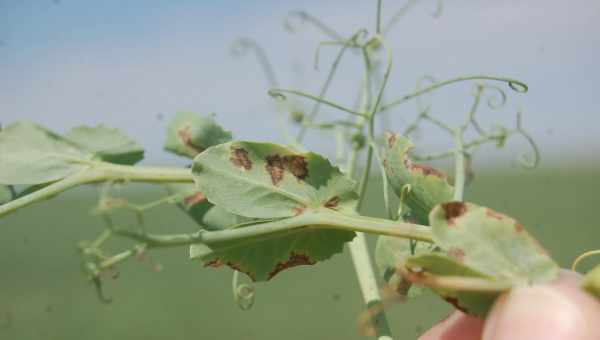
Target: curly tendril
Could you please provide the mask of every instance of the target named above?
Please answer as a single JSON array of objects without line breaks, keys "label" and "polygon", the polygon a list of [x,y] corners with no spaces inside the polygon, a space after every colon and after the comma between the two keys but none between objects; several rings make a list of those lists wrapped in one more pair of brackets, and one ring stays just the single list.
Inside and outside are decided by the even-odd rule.
[{"label": "curly tendril", "polygon": [[[409,0],[394,14],[393,14],[389,21],[384,26],[382,30],[382,34],[385,35],[389,33],[394,27],[420,0]],[[434,10],[431,14],[433,18],[439,18],[443,13],[444,8],[443,4],[443,0],[437,0],[436,4],[436,8]]]},{"label": "curly tendril", "polygon": [[522,113],[517,111],[516,120],[516,132],[526,139],[530,146],[532,150],[532,156],[530,156],[523,154],[518,157],[518,160],[521,165],[526,168],[534,168],[538,166],[540,159],[540,153],[537,144],[533,138],[528,132],[523,129],[522,124]]},{"label": "curly tendril", "polygon": [[332,39],[337,41],[341,41],[344,39],[341,34],[337,32],[332,28],[319,19],[305,11],[300,10],[296,10],[289,13],[284,21],[284,25],[285,29],[292,33],[295,33],[300,31],[303,25],[310,24]]},{"label": "curly tendril", "polygon": [[493,110],[498,110],[504,108],[507,102],[507,96],[504,90],[497,86],[486,84],[481,85],[477,85],[483,87],[482,92],[486,90],[493,90],[494,94],[489,95],[486,101],[487,107]]},{"label": "curly tendril", "polygon": [[250,309],[253,305],[255,301],[255,289],[252,285],[248,284],[240,284],[239,281],[240,271],[235,270],[233,274],[232,282],[232,286],[234,301],[242,310],[246,311]]},{"label": "curly tendril", "polygon": [[268,83],[270,87],[278,87],[279,82],[278,81],[272,66],[266,53],[264,49],[254,40],[250,38],[244,37],[236,39],[230,49],[232,55],[237,57],[241,57],[246,55],[251,52],[255,55],[267,79]]},{"label": "curly tendril", "polygon": [[519,93],[524,93],[528,91],[528,86],[524,83],[518,80],[510,78],[480,75],[459,77],[436,83],[430,86],[406,95],[381,107],[380,111],[384,111],[426,93],[433,91],[450,84],[466,81],[475,80],[490,80],[504,82],[508,84],[510,88]]},{"label": "curly tendril", "polygon": [[315,96],[310,94],[299,91],[287,89],[283,89],[273,88],[268,91],[268,94],[272,97],[277,100],[287,100],[287,96],[284,94],[292,94],[312,100],[348,113],[356,116],[367,117],[368,115],[364,113],[355,111],[351,109],[342,106],[333,102],[320,97]]}]

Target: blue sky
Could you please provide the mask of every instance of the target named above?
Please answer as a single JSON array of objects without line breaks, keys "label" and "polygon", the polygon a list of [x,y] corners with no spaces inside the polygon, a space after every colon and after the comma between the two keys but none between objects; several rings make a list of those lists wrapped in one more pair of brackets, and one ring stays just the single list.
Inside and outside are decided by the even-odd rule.
[{"label": "blue sky", "polygon": [[[317,93],[334,50],[324,50],[320,73],[311,67],[315,45],[324,38],[311,28],[291,35],[282,28],[283,19],[290,10],[305,9],[319,17],[347,36],[362,26],[372,30],[374,24],[375,0],[304,1],[300,3],[288,1],[148,1],[0,0],[0,120],[4,123],[21,119],[34,120],[61,132],[74,125],[106,123],[125,130],[147,147],[150,162],[176,162],[161,151],[165,121],[178,110],[217,114],[218,120],[233,131],[238,138],[283,141],[278,133],[273,104],[266,94],[268,87],[256,62],[251,58],[235,58],[228,52],[232,43],[238,36],[248,36],[260,42],[270,55],[282,85]],[[386,96],[391,99],[410,91],[420,76],[430,73],[439,79],[482,73],[515,77],[529,84],[530,92],[525,95],[510,93],[508,108],[502,112],[482,112],[484,122],[500,121],[509,125],[517,108],[523,108],[525,123],[540,143],[547,165],[562,160],[596,160],[600,149],[600,114],[597,102],[600,77],[600,3],[595,0],[519,0],[446,1],[443,17],[432,19],[435,0],[422,0],[388,38],[395,55],[393,73]],[[470,105],[469,86],[465,84],[442,90],[432,97],[435,115],[452,120],[462,116]],[[329,98],[351,106],[362,71],[359,58],[350,54],[343,62]],[[442,147],[448,139],[432,130],[425,130],[419,143],[430,149]],[[400,127],[415,111],[413,103],[393,112],[392,127]],[[493,156],[481,151],[483,159],[507,159],[526,145],[516,139],[508,149]],[[331,151],[331,140],[312,134],[308,142],[310,149]],[[389,17],[403,2],[384,1],[384,16]],[[340,118],[341,113],[325,110],[325,117]]]}]

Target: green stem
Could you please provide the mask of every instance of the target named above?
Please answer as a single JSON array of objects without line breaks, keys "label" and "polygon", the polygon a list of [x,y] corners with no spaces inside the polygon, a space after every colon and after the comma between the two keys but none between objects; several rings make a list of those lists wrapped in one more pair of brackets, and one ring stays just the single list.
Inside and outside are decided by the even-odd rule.
[{"label": "green stem", "polygon": [[299,91],[295,90],[273,88],[268,91],[269,95],[276,98],[286,99],[285,93],[289,94],[293,94],[295,95],[313,100],[329,106],[356,116],[366,117],[367,115],[365,113],[359,112],[349,109],[330,101],[323,98]]},{"label": "green stem", "polygon": [[385,105],[380,108],[380,111],[384,111],[396,106],[421,95],[435,90],[439,88],[450,84],[464,81],[475,80],[491,80],[504,82],[508,83],[511,88],[516,91],[522,93],[527,92],[528,88],[526,84],[522,82],[515,79],[503,77],[488,76],[484,75],[475,75],[473,76],[469,76],[453,78],[448,80],[437,83],[404,96]]},{"label": "green stem", "polygon": [[454,134],[454,138],[456,146],[455,155],[455,168],[454,195],[453,199],[456,201],[462,201],[464,197],[465,177],[465,160],[463,140],[463,129],[457,129]]},{"label": "green stem", "polygon": [[[330,69],[326,80],[321,89],[319,93],[319,98],[323,99],[326,94],[333,79],[344,54],[347,51],[348,45],[344,44],[338,53]],[[316,117],[319,112],[321,104],[321,101],[316,101],[310,113],[307,118],[308,123],[312,123]],[[304,137],[307,131],[307,125],[302,125],[295,139],[300,143]]]},{"label": "green stem", "polygon": [[224,243],[235,242],[241,242],[257,238],[270,237],[280,234],[309,228],[316,229],[334,229],[390,236],[416,240],[433,243],[431,228],[427,226],[378,218],[346,214],[327,209],[321,210],[307,211],[301,215],[280,220],[260,223],[239,228],[215,231],[202,231],[197,233],[187,234],[156,235],[121,229],[114,229],[114,234],[141,242],[150,247],[173,247],[201,243],[211,246],[217,246]]},{"label": "green stem", "polygon": [[53,183],[41,189],[0,206],[0,217],[4,216],[26,206],[51,198],[74,187],[86,184],[110,181],[131,181],[136,182],[159,183],[185,182],[192,183],[193,180],[190,169],[155,167],[143,167],[118,165],[101,162],[94,162],[90,167],[85,168],[74,174],[59,181]]}]

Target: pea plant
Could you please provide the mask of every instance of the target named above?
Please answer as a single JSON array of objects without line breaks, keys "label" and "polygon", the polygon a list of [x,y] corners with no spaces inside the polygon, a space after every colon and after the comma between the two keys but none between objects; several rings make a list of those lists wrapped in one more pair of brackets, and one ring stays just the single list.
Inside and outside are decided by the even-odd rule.
[{"label": "pea plant", "polygon": [[[106,275],[114,272],[120,263],[157,248],[189,247],[189,258],[202,262],[205,267],[230,267],[233,271],[233,297],[243,310],[252,307],[256,292],[251,284],[242,282],[241,274],[253,281],[269,281],[285,270],[302,265],[315,265],[349,248],[367,308],[366,333],[383,340],[392,338],[364,233],[379,235],[374,255],[382,280],[399,296],[416,298],[425,287],[462,311],[483,317],[499,295],[517,286],[542,284],[556,279],[560,267],[516,219],[462,199],[472,173],[470,164],[474,150],[487,143],[502,147],[511,137],[521,137],[531,145],[534,154],[519,159],[526,168],[538,165],[539,152],[531,136],[524,129],[520,112],[516,113],[514,126],[484,126],[478,119],[479,111],[505,109],[508,98],[502,86],[519,94],[527,92],[527,84],[513,78],[487,75],[470,75],[439,81],[427,75],[418,81],[415,90],[388,101],[385,87],[393,73],[392,51],[385,37],[417,1],[410,1],[384,24],[381,1],[377,1],[374,32],[362,28],[346,37],[303,10],[290,13],[284,26],[293,33],[309,25],[327,37],[317,48],[315,63],[320,64],[320,50],[333,47],[338,50],[318,95],[280,87],[265,51],[252,39],[242,38],[234,45],[234,55],[254,54],[264,69],[287,144],[237,140],[211,116],[184,112],[177,113],[167,126],[165,150],[191,160],[191,166],[183,168],[136,166],[145,154],[141,146],[121,131],[104,126],[78,126],[60,135],[32,122],[12,122],[0,130],[0,218],[83,184],[100,184],[100,198],[94,210],[107,226],[96,239],[79,243],[83,271],[105,301],[101,285]],[[461,123],[451,124],[438,117],[423,96],[459,82],[472,82],[471,104]],[[351,107],[326,99],[341,60],[349,56],[360,59],[364,65],[358,98]],[[164,205],[175,205],[197,224],[198,232],[178,234],[154,234],[145,228],[143,212]],[[425,123],[449,135],[455,143],[447,149],[427,154],[414,153],[411,139]],[[164,187],[164,198],[139,205],[114,195],[114,187],[133,182],[150,183]],[[361,215],[368,186],[373,185],[372,167],[382,179],[381,194],[387,217],[378,218]],[[335,161],[305,149],[302,142],[310,129],[333,139],[337,148]],[[396,108],[410,101],[417,102],[417,118],[402,127],[390,126],[388,118]],[[582,279],[581,288],[600,298],[600,265]],[[454,162],[453,180],[426,163],[446,159]],[[136,225],[119,224],[114,217],[118,211],[130,211],[137,217]],[[130,247],[110,254],[105,246],[116,238],[130,240]],[[331,120],[321,118],[323,107],[338,111],[339,118]],[[310,110],[301,109],[295,98],[312,104]],[[389,131],[377,131],[378,122],[383,122]],[[583,254],[578,260],[599,252],[593,251]],[[434,15],[441,13],[441,2]]]}]

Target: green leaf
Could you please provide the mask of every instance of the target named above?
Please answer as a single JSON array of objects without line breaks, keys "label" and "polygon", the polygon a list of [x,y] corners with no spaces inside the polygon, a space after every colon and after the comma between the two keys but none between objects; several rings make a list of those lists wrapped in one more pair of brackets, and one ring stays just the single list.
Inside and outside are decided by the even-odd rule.
[{"label": "green leaf", "polygon": [[500,280],[510,281],[515,286],[520,285],[537,284],[551,281],[557,277],[559,268],[537,241],[527,233],[523,225],[511,218],[487,208],[468,203],[456,202],[450,202],[436,206],[430,215],[430,222],[433,229],[433,237],[436,244],[451,257],[480,272]]},{"label": "green leaf", "polygon": [[0,185],[0,205],[8,202],[12,200],[13,198],[13,193],[9,186]]},{"label": "green leaf", "polygon": [[8,125],[0,133],[0,184],[37,184],[49,182],[64,178],[85,167],[81,160],[91,160],[92,155],[84,151],[76,144],[38,125],[27,122],[19,122]]},{"label": "green leaf", "polygon": [[416,255],[406,260],[404,277],[411,282],[428,287],[457,308],[466,313],[481,316],[485,316],[498,296],[511,288],[511,283],[497,280],[466,265],[444,254],[436,253]]},{"label": "green leaf", "polygon": [[132,165],[143,159],[144,155],[144,150],[139,144],[119,130],[102,125],[96,127],[80,126],[70,130],[65,134],[65,138],[79,145],[85,151],[94,155],[94,159],[119,164]]},{"label": "green leaf", "polygon": [[384,146],[382,156],[385,172],[396,194],[400,197],[403,190],[410,188],[406,194],[404,203],[409,207],[417,223],[423,224],[427,224],[428,220],[428,214],[435,205],[452,200],[454,189],[447,181],[445,175],[438,171],[428,166],[414,163],[409,158],[408,154],[413,146],[409,140],[397,134],[390,133],[386,133]]},{"label": "green leaf", "polygon": [[[351,232],[337,230],[304,228],[260,238],[246,239],[239,241],[221,243],[217,246],[209,246],[201,244],[195,244],[190,247],[190,258],[199,259],[207,266],[217,267],[223,264],[248,275],[253,281],[267,281],[283,270],[300,265],[311,265],[329,258],[335,254],[341,252],[345,243],[351,241],[355,234]],[[258,224],[241,224],[236,228],[252,227]]]},{"label": "green leaf", "polygon": [[216,123],[212,117],[205,117],[189,112],[178,112],[168,125],[167,130],[167,136],[164,148],[169,151],[182,156],[193,158],[210,146],[216,145],[230,141],[233,138],[231,132],[224,130],[221,126]]},{"label": "green leaf", "polygon": [[585,290],[600,300],[600,265],[598,265],[587,273],[581,281],[580,286]]},{"label": "green leaf", "polygon": [[299,153],[291,149],[276,144],[234,141],[209,148],[194,159],[192,170],[196,184],[211,202],[237,215],[255,218],[264,218],[268,219],[289,217],[301,214],[307,209],[330,208],[336,210],[347,210],[352,207],[357,196],[354,190],[355,183],[342,174],[337,167],[332,166],[328,160],[314,153]]},{"label": "green leaf", "polygon": [[[67,138],[52,132],[39,125],[28,122],[15,122],[0,131],[0,184],[33,185],[48,183],[62,179],[90,165],[90,162],[99,160],[129,163],[140,157],[140,150],[135,147],[133,142],[119,132],[105,127],[91,128],[80,127],[73,130],[70,134],[72,139]],[[90,141],[84,141],[83,131],[90,131]]]},{"label": "green leaf", "polygon": [[396,237],[386,236],[379,236],[377,242],[375,252],[375,261],[381,274],[386,282],[388,282],[397,293],[403,296],[409,296],[414,297],[418,296],[419,287],[411,286],[411,283],[397,273],[397,269],[405,264],[406,260],[413,255],[427,253],[431,252],[431,245],[423,242],[418,242],[411,244],[411,240]]}]

